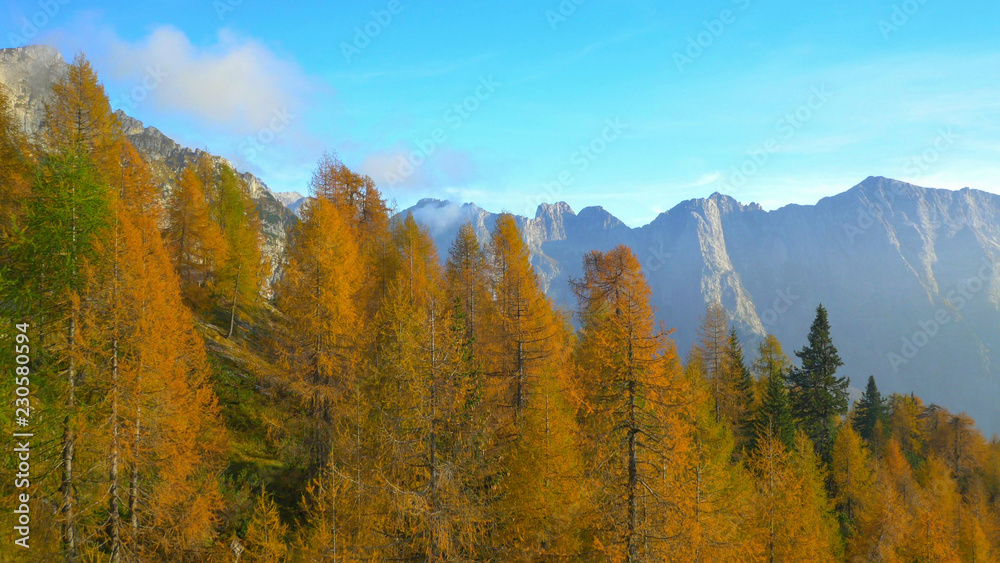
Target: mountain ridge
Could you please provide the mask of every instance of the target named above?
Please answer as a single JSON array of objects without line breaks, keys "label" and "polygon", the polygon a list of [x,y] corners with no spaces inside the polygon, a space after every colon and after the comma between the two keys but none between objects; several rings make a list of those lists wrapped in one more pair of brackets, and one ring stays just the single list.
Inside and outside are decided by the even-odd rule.
[{"label": "mountain ridge", "polygon": [[[751,347],[767,333],[775,333],[790,353],[802,346],[816,305],[822,302],[830,311],[834,338],[847,364],[843,371],[858,385],[872,372],[889,391],[939,397],[951,408],[969,411],[988,431],[1000,431],[1000,411],[993,403],[1000,390],[1000,271],[993,266],[1000,257],[1000,195],[970,188],[956,191],[925,187],[872,175],[844,192],[823,198],[813,205],[790,204],[770,211],[719,193],[678,203],[643,226],[629,227],[598,205],[576,212],[565,202],[540,204],[533,217],[514,216],[522,229],[542,285],[558,304],[570,310],[575,304],[567,281],[580,276],[582,254],[592,249],[607,250],[620,243],[630,246],[639,258],[651,286],[658,319],[677,330],[674,335],[682,355],[690,346],[706,304],[714,300],[722,301],[752,356]],[[469,220],[484,244],[497,215],[476,205],[426,198],[405,211],[427,226],[444,258],[459,226]],[[928,325],[941,311],[949,312],[950,320],[937,328]],[[991,267],[982,273],[982,261]]]}]

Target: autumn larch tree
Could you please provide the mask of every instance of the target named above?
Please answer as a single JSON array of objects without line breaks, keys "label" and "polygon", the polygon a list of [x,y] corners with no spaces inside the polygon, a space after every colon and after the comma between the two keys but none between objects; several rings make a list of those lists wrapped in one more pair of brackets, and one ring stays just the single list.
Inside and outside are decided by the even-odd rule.
[{"label": "autumn larch tree", "polygon": [[68,560],[75,560],[79,554],[75,530],[76,512],[74,461],[76,436],[76,412],[77,354],[80,304],[81,266],[86,260],[95,235],[106,220],[107,182],[116,162],[121,135],[103,88],[89,62],[79,53],[64,76],[53,85],[51,98],[45,106],[45,127],[42,132],[43,143],[52,156],[36,181],[33,217],[27,220],[30,251],[38,260],[52,262],[58,271],[49,272],[37,271],[33,274],[44,284],[50,284],[47,297],[65,314],[64,351],[60,363],[64,369],[66,384],[64,396],[65,414],[62,441],[62,486],[63,546]]},{"label": "autumn larch tree", "polygon": [[581,326],[578,359],[580,384],[584,397],[581,409],[581,425],[586,438],[588,472],[596,482],[594,499],[599,511],[596,535],[608,558],[635,561],[659,559],[671,551],[664,532],[671,517],[671,500],[675,497],[668,484],[674,481],[664,473],[672,455],[671,436],[671,421],[680,425],[679,408],[684,401],[683,384],[674,348],[665,331],[655,328],[649,290],[638,261],[626,246],[618,246],[607,253],[592,251],[584,256],[584,276],[573,285],[579,304]]},{"label": "autumn larch tree", "polygon": [[35,153],[17,122],[11,110],[10,101],[5,88],[0,85],[0,244],[0,266],[7,263],[9,251],[13,243],[11,239],[12,229],[21,221],[26,210],[25,205],[29,198],[36,157]]},{"label": "autumn larch tree", "polygon": [[859,515],[872,501],[873,474],[872,461],[867,447],[850,425],[842,425],[838,430],[832,453],[831,475],[835,498],[844,536],[849,537],[856,535],[858,527],[856,521]]},{"label": "autumn larch tree", "polygon": [[90,63],[82,54],[77,54],[65,75],[52,86],[52,97],[45,105],[45,126],[41,132],[42,142],[50,153],[72,148],[83,152],[91,158],[99,175],[104,179],[115,170],[119,153],[118,147],[123,138],[117,119],[109,103],[104,89]]},{"label": "autumn larch tree", "polygon": [[729,388],[727,374],[728,316],[721,302],[716,301],[708,305],[698,331],[698,344],[702,351],[702,356],[705,368],[705,376],[711,384],[715,418],[718,422],[723,419],[731,392]]},{"label": "autumn larch tree", "polygon": [[437,561],[471,557],[482,527],[482,512],[469,500],[461,476],[470,469],[463,450],[450,447],[456,440],[469,383],[462,338],[454,329],[454,306],[446,295],[441,264],[429,234],[409,215],[393,222],[392,235],[398,266],[389,286],[389,293],[377,317],[376,350],[382,365],[367,387],[373,407],[366,429],[373,439],[372,458],[365,461],[375,467],[368,503],[373,510],[368,525],[389,544],[376,549],[381,557]]},{"label": "autumn larch tree", "polygon": [[753,536],[752,553],[756,557],[769,562],[794,560],[835,561],[838,542],[835,519],[829,507],[823,482],[811,443],[802,434],[802,449],[789,449],[773,435],[768,435],[759,441],[757,448],[748,459],[748,464],[755,477],[756,493],[750,522]]},{"label": "autumn larch tree", "polygon": [[368,281],[362,286],[358,299],[367,318],[373,318],[388,294],[388,285],[394,269],[391,263],[394,258],[389,232],[390,212],[376,185],[369,177],[359,175],[348,168],[335,153],[325,153],[321,158],[310,182],[310,190],[315,198],[323,198],[337,206],[341,215],[353,234],[360,258],[356,267],[362,277]]},{"label": "autumn larch tree", "polygon": [[955,516],[961,499],[946,463],[932,454],[915,476],[921,488],[908,509],[913,517],[913,525],[908,528],[908,535],[903,543],[902,556],[903,560],[936,561],[960,561],[959,541],[960,537],[958,522]]},{"label": "autumn larch tree", "polygon": [[670,543],[672,552],[678,557],[689,560],[726,560],[747,556],[746,547],[748,540],[744,524],[751,499],[750,477],[739,463],[735,463],[736,441],[728,418],[715,419],[712,382],[706,378],[696,354],[692,354],[692,365],[686,366],[686,397],[678,411],[680,419],[671,426],[671,433],[677,435],[671,447],[672,453],[664,460],[678,469],[671,496],[674,512],[666,530],[668,537],[674,538]]},{"label": "autumn larch tree", "polygon": [[196,309],[204,308],[213,289],[217,269],[224,261],[227,250],[220,226],[211,219],[209,204],[205,192],[205,187],[194,165],[189,165],[181,173],[167,200],[167,211],[168,225],[164,234],[173,262],[182,282],[182,289],[185,296]]},{"label": "autumn larch tree", "polygon": [[473,342],[477,349],[481,347],[484,331],[484,318],[488,318],[491,304],[488,288],[488,276],[486,256],[470,223],[466,223],[460,228],[450,249],[446,269],[446,279],[450,294],[459,300],[464,319],[467,340]]},{"label": "autumn larch tree", "polygon": [[78,396],[81,296],[84,289],[83,267],[95,256],[95,241],[106,225],[108,202],[107,187],[100,180],[89,157],[77,151],[67,151],[44,159],[29,202],[25,233],[15,250],[12,276],[22,290],[21,302],[41,326],[54,325],[47,344],[51,373],[62,373],[63,384],[58,393],[62,405],[56,411],[62,419],[60,469],[62,475],[60,509],[63,532],[63,547],[67,560],[74,561],[78,558],[76,474],[74,466],[80,410]]},{"label": "autumn larch tree", "polygon": [[492,399],[495,403],[496,413],[502,417],[498,422],[507,434],[517,434],[520,418],[531,394],[533,383],[541,367],[548,362],[552,354],[551,344],[554,340],[547,318],[549,306],[530,262],[530,253],[513,216],[509,214],[500,214],[491,236],[488,252],[490,280],[490,290],[494,298],[493,317],[488,320],[490,331],[487,344],[490,361],[486,370],[492,381]]},{"label": "autumn larch tree", "polygon": [[899,445],[894,439],[890,439],[873,474],[871,500],[856,513],[855,533],[848,541],[848,556],[852,559],[876,561],[893,561],[902,559],[903,544],[913,523],[910,503],[914,502],[917,489],[909,463],[905,458]]},{"label": "autumn larch tree", "polygon": [[107,549],[112,562],[134,558],[174,558],[202,550],[210,543],[220,498],[215,481],[226,436],[219,429],[218,408],[207,382],[207,361],[201,341],[192,331],[193,321],[182,304],[177,280],[158,233],[157,189],[142,158],[126,142],[119,158],[120,170],[110,197],[110,223],[95,245],[95,256],[84,268],[86,288],[81,327],[81,361],[89,377],[82,384],[87,393],[108,398],[88,409],[101,423],[89,432],[85,450],[103,449],[102,461],[107,473]]},{"label": "autumn larch tree", "polygon": [[255,310],[259,302],[259,295],[269,271],[268,264],[263,260],[261,250],[262,242],[260,217],[247,190],[246,182],[228,165],[223,164],[220,168],[216,179],[214,213],[225,243],[227,252],[218,272],[218,280],[215,288],[220,304],[228,310],[228,326],[227,337],[232,337],[239,313],[247,314]]},{"label": "autumn larch tree", "polygon": [[351,229],[340,208],[326,197],[320,196],[312,199],[291,234],[285,260],[282,277],[276,289],[277,303],[285,318],[283,362],[287,367],[290,386],[300,399],[307,415],[307,434],[304,445],[307,451],[307,464],[313,475],[327,465],[339,416],[351,411],[337,407],[357,397],[354,365],[357,310],[356,295],[359,290],[360,274],[355,267],[358,260],[358,248]]},{"label": "autumn larch tree", "polygon": [[288,527],[281,521],[278,507],[274,501],[266,492],[262,492],[259,496],[255,505],[252,517],[247,526],[245,545],[247,560],[252,562],[267,563],[279,563],[287,560],[288,547],[284,538],[288,533]]},{"label": "autumn larch tree", "polygon": [[491,508],[492,522],[499,531],[498,537],[502,542],[499,554],[507,559],[525,556],[538,560],[581,558],[592,551],[586,536],[593,513],[578,440],[579,430],[575,418],[579,395],[570,370],[571,333],[568,319],[548,312],[548,322],[553,323],[548,331],[553,334],[552,353],[533,379],[533,390],[522,411],[517,439],[500,450],[502,457],[498,498]]}]

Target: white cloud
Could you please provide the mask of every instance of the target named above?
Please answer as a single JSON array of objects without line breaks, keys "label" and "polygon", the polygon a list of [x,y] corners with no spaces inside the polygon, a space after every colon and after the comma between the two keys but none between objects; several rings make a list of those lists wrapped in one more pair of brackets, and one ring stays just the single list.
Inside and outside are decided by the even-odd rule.
[{"label": "white cloud", "polygon": [[149,89],[149,99],[158,109],[186,113],[203,121],[225,126],[238,133],[255,133],[290,115],[301,116],[309,96],[317,87],[294,61],[280,57],[265,45],[253,39],[238,37],[232,30],[220,29],[215,44],[204,48],[195,46],[182,31],[170,26],[162,26],[155,29],[144,39],[135,43],[124,41],[113,34],[108,34],[107,61],[101,66],[116,79],[141,81],[151,74],[161,76],[154,88]]},{"label": "white cloud", "polygon": [[399,142],[387,150],[370,152],[359,166],[359,171],[372,177],[375,182],[385,189],[404,190],[420,190],[441,189],[467,186],[480,177],[478,166],[470,153],[443,145],[435,147],[432,154],[410,148],[405,142]]}]

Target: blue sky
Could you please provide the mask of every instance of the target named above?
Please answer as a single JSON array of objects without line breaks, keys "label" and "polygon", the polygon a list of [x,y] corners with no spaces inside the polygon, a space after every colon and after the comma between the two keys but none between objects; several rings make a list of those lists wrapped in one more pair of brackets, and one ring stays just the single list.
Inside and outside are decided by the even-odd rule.
[{"label": "blue sky", "polygon": [[575,209],[600,204],[632,226],[642,225],[680,201],[718,191],[773,208],[789,203],[809,203],[845,190],[870,175],[883,175],[937,188],[972,187],[1000,193],[1000,9],[995,2],[946,2],[942,0],[807,2],[748,0],[694,2],[566,0],[485,2],[339,1],[279,5],[252,0],[156,3],[14,0],[0,12],[5,44],[54,43],[67,58],[82,49],[100,73],[114,104],[186,145],[211,150],[258,174],[274,191],[305,191],[314,164],[324,150],[335,150],[351,168],[370,174],[401,209],[426,196],[475,202],[489,209],[531,214],[538,202],[565,200]]}]

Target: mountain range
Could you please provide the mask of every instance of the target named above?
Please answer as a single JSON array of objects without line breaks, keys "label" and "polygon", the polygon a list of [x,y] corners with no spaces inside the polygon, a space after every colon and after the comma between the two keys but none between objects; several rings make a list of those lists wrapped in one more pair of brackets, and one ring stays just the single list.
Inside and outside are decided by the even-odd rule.
[{"label": "mountain range", "polygon": [[[545,290],[560,305],[570,310],[575,305],[568,281],[581,275],[584,252],[627,244],[636,253],[648,278],[658,319],[676,330],[673,335],[683,356],[696,339],[696,329],[708,303],[721,300],[742,338],[746,354],[768,333],[776,335],[789,353],[803,346],[818,303],[829,309],[833,338],[846,365],[841,370],[859,388],[871,373],[884,391],[916,394],[931,398],[954,411],[967,411],[987,433],[1000,432],[1000,275],[994,262],[1000,258],[1000,196],[968,188],[958,191],[925,188],[882,177],[870,177],[843,193],[820,200],[816,205],[790,205],[771,211],[720,194],[682,202],[643,227],[631,228],[600,207],[587,207],[576,213],[565,203],[541,204],[533,217],[516,217],[532,253],[532,260]],[[0,84],[8,90],[15,114],[29,136],[39,132],[52,85],[66,70],[67,64],[53,47],[36,46],[0,50]],[[405,211],[428,227],[444,258],[460,225],[470,221],[484,243],[498,215],[474,204],[425,199]],[[166,193],[172,188],[175,175],[203,152],[182,146],[119,110],[117,115],[128,138],[150,162]],[[305,199],[294,192],[275,194],[255,175],[242,173],[260,212],[266,237],[265,252],[277,265],[286,243],[286,230]]]},{"label": "mountain range", "polygon": [[[1000,431],[1000,269],[1000,196],[968,188],[958,191],[926,188],[882,177],[870,177],[842,194],[820,200],[816,205],[789,205],[770,212],[721,194],[680,203],[645,226],[632,229],[600,207],[587,207],[576,213],[565,203],[539,205],[534,217],[517,217],[531,251],[533,263],[548,294],[567,309],[575,306],[568,280],[582,276],[582,256],[591,249],[607,250],[621,243],[631,247],[644,267],[659,321],[678,330],[673,335],[682,356],[695,341],[700,320],[708,303],[721,300],[743,340],[746,354],[768,333],[776,335],[789,353],[802,347],[819,303],[828,308],[834,341],[845,363],[840,373],[849,376],[857,388],[872,374],[884,390],[930,397],[949,409],[968,411],[988,433]],[[405,211],[427,227],[445,255],[460,225],[470,221],[484,243],[498,215],[473,205],[426,199]]]}]

